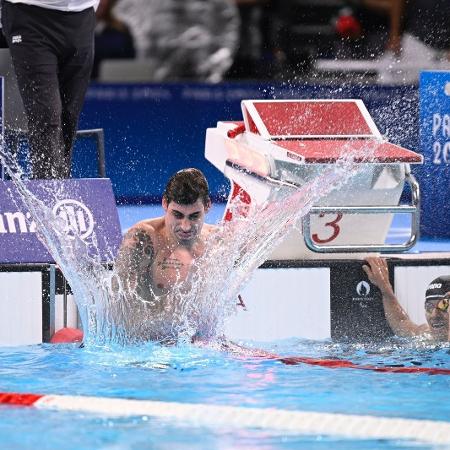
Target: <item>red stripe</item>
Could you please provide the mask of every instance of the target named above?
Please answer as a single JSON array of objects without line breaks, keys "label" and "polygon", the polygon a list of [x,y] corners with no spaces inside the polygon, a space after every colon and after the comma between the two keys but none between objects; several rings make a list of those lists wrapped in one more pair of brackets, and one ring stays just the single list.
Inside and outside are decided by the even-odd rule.
[{"label": "red stripe", "polygon": [[364,370],[369,370],[381,372],[400,373],[423,373],[431,375],[450,375],[450,369],[441,368],[423,367],[389,367],[367,366],[359,366],[358,368]]},{"label": "red stripe", "polygon": [[450,369],[444,368],[422,367],[395,367],[383,366],[359,365],[347,360],[333,359],[320,359],[304,357],[280,357],[275,355],[267,356],[267,359],[274,359],[288,365],[293,365],[304,364],[332,368],[349,368],[363,370],[367,370],[379,372],[398,373],[423,373],[431,375],[450,375]]},{"label": "red stripe", "polygon": [[0,404],[14,405],[27,406],[31,406],[38,400],[45,395],[32,394],[24,393],[0,393]]},{"label": "red stripe", "polygon": [[320,359],[304,357],[276,357],[275,359],[287,365],[295,365],[302,364],[315,365],[324,367],[337,368],[344,368],[342,367],[351,368],[358,368],[360,367],[350,361],[345,360],[333,359]]},{"label": "red stripe", "polygon": [[396,373],[420,373],[432,375],[450,375],[450,369],[446,368],[428,367],[415,366],[411,367],[360,365],[348,360],[340,359],[333,359],[317,358],[298,356],[282,356],[259,349],[252,349],[229,342],[223,343],[223,349],[240,358],[246,358],[251,357],[259,359],[278,361],[286,365],[296,365],[303,364],[331,368],[346,368],[379,372]]},{"label": "red stripe", "polygon": [[230,138],[235,138],[236,136],[245,132],[245,125],[242,121],[242,123],[239,123],[236,127],[232,129],[227,132],[227,136]]}]

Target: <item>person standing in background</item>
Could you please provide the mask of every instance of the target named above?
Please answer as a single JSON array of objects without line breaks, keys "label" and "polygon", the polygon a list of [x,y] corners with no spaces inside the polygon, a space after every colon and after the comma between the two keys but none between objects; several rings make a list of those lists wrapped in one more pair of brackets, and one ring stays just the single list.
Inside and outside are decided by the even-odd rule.
[{"label": "person standing in background", "polygon": [[118,0],[100,0],[96,13],[97,23],[95,33],[95,47],[94,64],[91,77],[93,79],[98,79],[101,62],[106,59],[132,59],[136,57],[135,52],[133,38],[129,29],[125,23],[118,19],[114,14],[113,9]]},{"label": "person standing in background", "polygon": [[232,63],[239,39],[239,13],[233,0],[118,0],[113,11],[116,17],[127,25],[133,37],[136,53],[136,58],[147,62],[153,69],[152,81],[190,80],[212,82],[220,82]]},{"label": "person standing in background", "polygon": [[258,66],[262,58],[262,45],[263,35],[262,30],[263,10],[268,0],[234,0],[240,14],[239,41],[233,64],[227,73],[227,78],[238,79],[257,78]]},{"label": "person standing in background", "polygon": [[390,34],[387,48],[399,56],[402,51],[402,40],[405,33],[408,33],[423,43],[432,51],[438,51],[447,53],[447,58],[450,59],[450,2],[447,0],[391,0],[390,17]]},{"label": "person standing in background", "polygon": [[73,143],[75,138],[80,114],[89,82],[94,58],[94,45],[95,11],[100,0],[2,0],[2,30],[9,47],[28,123],[29,156],[32,166],[32,178],[47,179],[62,179],[70,176]]}]

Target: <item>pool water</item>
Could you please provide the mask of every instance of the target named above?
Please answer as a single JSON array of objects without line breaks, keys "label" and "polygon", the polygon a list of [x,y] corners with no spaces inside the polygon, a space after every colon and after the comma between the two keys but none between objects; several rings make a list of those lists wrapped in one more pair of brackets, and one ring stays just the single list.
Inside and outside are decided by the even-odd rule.
[{"label": "pool water", "polygon": [[[295,410],[448,421],[450,416],[450,377],[441,375],[383,373],[343,368],[335,369],[300,364],[292,366],[276,361],[237,357],[217,350],[187,346],[165,347],[153,343],[123,348],[78,348],[75,344],[43,345],[0,349],[0,385],[2,391],[98,396],[262,408],[271,407]],[[431,448],[430,445],[401,441],[344,439],[331,436],[307,436],[264,429],[228,428],[218,423],[208,428],[179,420],[173,421],[147,417],[111,418],[89,414],[18,407],[0,407],[0,448],[11,449],[144,449],[192,449],[299,449],[323,449],[327,448],[352,449]],[[364,345],[294,340],[273,343],[263,343],[259,346],[281,355],[296,355],[350,360],[358,364],[406,366],[450,367],[450,345],[435,346],[419,341],[394,340],[383,344]],[[245,343],[253,347],[257,343]]]},{"label": "pool water", "polygon": [[[260,408],[275,407],[283,410],[320,412],[450,421],[450,377],[442,375],[383,373],[345,368],[335,369],[300,364],[287,366],[280,361],[234,356],[217,350],[184,346],[165,347],[152,343],[139,346],[118,347],[112,346],[79,348],[75,345],[46,345],[0,349],[0,384],[2,392],[25,392],[45,394],[78,395],[173,402]],[[207,427],[187,421],[162,419],[146,416],[114,418],[78,412],[39,410],[34,408],[2,407],[0,411],[0,440],[2,448],[27,449],[35,448],[94,449],[190,448],[201,449],[251,449],[255,448],[286,449],[322,449],[333,447],[345,449],[426,448],[430,446],[409,442],[382,439],[360,440],[321,435],[308,436],[272,430],[269,425],[263,429],[224,426],[220,421]],[[416,367],[450,368],[449,345],[435,346],[419,341],[394,340],[383,344],[363,345],[293,340],[283,342],[254,344],[281,355],[295,355],[319,358],[341,358],[359,364]],[[121,225],[124,230],[140,219],[134,216],[125,224],[123,211]]]}]

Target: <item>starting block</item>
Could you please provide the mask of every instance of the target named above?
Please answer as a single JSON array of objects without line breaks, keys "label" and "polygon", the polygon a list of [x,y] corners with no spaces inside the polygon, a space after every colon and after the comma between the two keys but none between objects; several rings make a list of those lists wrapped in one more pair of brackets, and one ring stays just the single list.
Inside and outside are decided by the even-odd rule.
[{"label": "starting block", "polygon": [[[241,203],[249,207],[277,200],[277,186],[286,185],[299,188],[345,157],[358,165],[358,170],[348,183],[320,199],[302,220],[302,231],[294,230],[272,254],[270,260],[285,260],[321,257],[325,253],[380,252],[400,252],[410,249],[418,238],[420,214],[420,193],[418,184],[410,171],[410,164],[422,164],[422,155],[388,142],[382,137],[365,106],[361,100],[243,100],[241,106],[244,120],[233,122],[219,122],[216,128],[207,129],[205,157],[232,182],[224,220],[231,220],[234,214],[246,215],[246,208],[230,209],[237,196]],[[411,214],[410,236],[405,242],[387,244],[386,239],[394,214]],[[411,199],[409,204],[399,204],[406,183],[410,185]]]}]

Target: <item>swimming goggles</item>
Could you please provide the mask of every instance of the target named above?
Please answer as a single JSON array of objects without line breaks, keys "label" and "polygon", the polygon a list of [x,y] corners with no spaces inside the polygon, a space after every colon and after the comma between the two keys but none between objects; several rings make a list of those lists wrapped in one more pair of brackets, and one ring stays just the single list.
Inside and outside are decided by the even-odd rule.
[{"label": "swimming goggles", "polygon": [[448,296],[445,297],[439,300],[429,300],[425,302],[425,308],[428,312],[432,312],[435,308],[442,312],[447,312],[449,308],[450,302],[450,300]]}]

